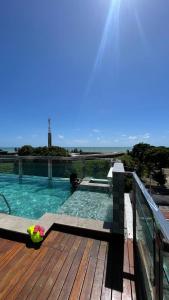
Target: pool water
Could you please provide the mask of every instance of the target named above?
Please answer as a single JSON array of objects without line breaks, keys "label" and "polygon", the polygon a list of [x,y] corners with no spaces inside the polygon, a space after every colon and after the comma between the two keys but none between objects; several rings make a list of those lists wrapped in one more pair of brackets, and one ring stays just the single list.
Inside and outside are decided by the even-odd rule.
[{"label": "pool water", "polygon": [[[25,176],[20,182],[17,175],[0,175],[0,193],[4,195],[8,202],[11,208],[11,214],[28,218],[37,219],[41,217],[44,213],[49,212],[56,213],[58,209],[68,198],[71,195],[69,179],[59,178],[53,179],[51,183],[49,183],[48,178],[36,176]],[[0,204],[0,211],[4,211],[9,212],[3,201],[1,199]]]},{"label": "pool water", "polygon": [[57,213],[66,214],[79,217],[86,218],[95,219],[103,221],[112,222],[113,210],[113,203],[112,194],[108,194],[107,192],[95,191],[85,190],[81,190],[79,189],[72,194],[63,205],[59,208]]},{"label": "pool water", "polygon": [[[17,175],[0,175],[0,194],[3,194],[7,200],[11,208],[11,214],[14,215],[32,219],[37,219],[47,212],[52,213],[63,214],[105,221],[112,222],[113,204],[112,195],[110,195],[106,192],[95,189],[94,191],[78,189],[72,195],[71,192],[70,183],[68,178],[54,178],[50,183],[47,177],[33,176],[24,176],[22,180],[19,180]],[[0,198],[0,212],[8,212],[8,209],[3,200]]]}]

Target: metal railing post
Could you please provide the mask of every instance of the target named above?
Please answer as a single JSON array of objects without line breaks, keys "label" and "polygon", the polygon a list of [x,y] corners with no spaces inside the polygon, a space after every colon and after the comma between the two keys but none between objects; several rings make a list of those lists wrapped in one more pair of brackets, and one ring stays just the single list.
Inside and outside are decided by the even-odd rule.
[{"label": "metal railing post", "polygon": [[52,159],[48,159],[48,179],[51,180],[52,180]]},{"label": "metal railing post", "polygon": [[19,159],[19,179],[22,179],[23,172],[22,163],[22,159]]},{"label": "metal railing post", "polygon": [[115,163],[112,169],[113,174],[112,178],[113,186],[113,232],[124,234],[124,177],[125,173],[124,172],[124,168],[122,163]]}]

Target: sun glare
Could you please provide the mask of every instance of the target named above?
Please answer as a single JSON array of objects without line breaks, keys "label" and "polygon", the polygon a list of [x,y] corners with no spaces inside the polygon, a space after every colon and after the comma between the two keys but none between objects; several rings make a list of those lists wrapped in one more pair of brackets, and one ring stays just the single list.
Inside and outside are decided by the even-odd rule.
[{"label": "sun glare", "polygon": [[86,95],[88,94],[92,85],[94,80],[95,74],[102,63],[105,50],[107,42],[110,36],[114,36],[114,49],[117,55],[118,51],[118,47],[119,31],[119,16],[120,10],[121,0],[111,0],[106,20],[101,39],[97,54],[91,74],[90,79],[89,79],[86,91]]},{"label": "sun glare", "polygon": [[[119,40],[120,34],[119,30],[120,18],[120,13],[122,2],[122,0],[111,0],[107,14],[107,15],[100,42],[96,56],[91,73],[91,74],[88,81],[85,93],[86,97],[89,93],[93,84],[96,75],[104,60],[106,47],[108,42],[108,41],[112,40],[112,55],[114,59],[115,72],[116,70],[117,72],[118,68],[120,51]],[[128,4],[130,4],[131,11],[131,15],[135,20],[136,27],[137,29],[140,42],[146,52],[150,49],[149,48],[148,42],[146,38],[143,26],[143,24],[140,17],[136,1],[132,1],[130,0]]]}]

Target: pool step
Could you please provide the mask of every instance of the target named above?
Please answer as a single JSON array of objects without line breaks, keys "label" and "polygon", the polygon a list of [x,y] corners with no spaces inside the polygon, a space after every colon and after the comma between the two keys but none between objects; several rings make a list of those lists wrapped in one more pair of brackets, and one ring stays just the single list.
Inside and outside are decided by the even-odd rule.
[{"label": "pool step", "polygon": [[[7,200],[3,194],[0,194],[0,201],[3,201],[6,205],[8,209],[8,214],[11,214],[11,208]],[[6,213],[6,211],[1,211],[1,213]]]}]

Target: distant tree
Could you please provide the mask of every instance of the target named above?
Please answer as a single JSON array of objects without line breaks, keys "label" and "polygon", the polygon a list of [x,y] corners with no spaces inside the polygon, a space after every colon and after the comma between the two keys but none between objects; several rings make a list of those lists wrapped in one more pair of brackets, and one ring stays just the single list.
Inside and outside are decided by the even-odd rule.
[{"label": "distant tree", "polygon": [[18,153],[19,157],[20,156],[32,155],[33,153],[33,147],[30,145],[24,145],[23,147],[19,148]]},{"label": "distant tree", "polygon": [[33,147],[29,145],[24,145],[26,146],[21,147],[18,152],[19,155],[22,156],[30,155],[35,156],[69,156],[68,151],[61,147],[56,146],[48,147]]},{"label": "distant tree", "polygon": [[149,150],[153,148],[154,147],[149,144],[143,143],[139,143],[135,145],[134,145],[132,150],[131,153],[132,157],[136,159],[140,162],[144,162],[145,153]]},{"label": "distant tree", "polygon": [[120,159],[124,165],[126,170],[130,170],[130,171],[134,170],[135,166],[135,161],[132,156],[128,154],[124,154],[124,155],[120,157]]},{"label": "distant tree", "polygon": [[166,178],[163,172],[162,173],[162,169],[159,171],[154,172],[152,177],[153,177],[154,180],[158,182],[157,183],[161,186],[164,186],[166,182]]},{"label": "distant tree", "polygon": [[150,149],[145,153],[145,162],[153,169],[159,169],[167,167],[169,167],[169,148],[165,147],[154,147]]}]

